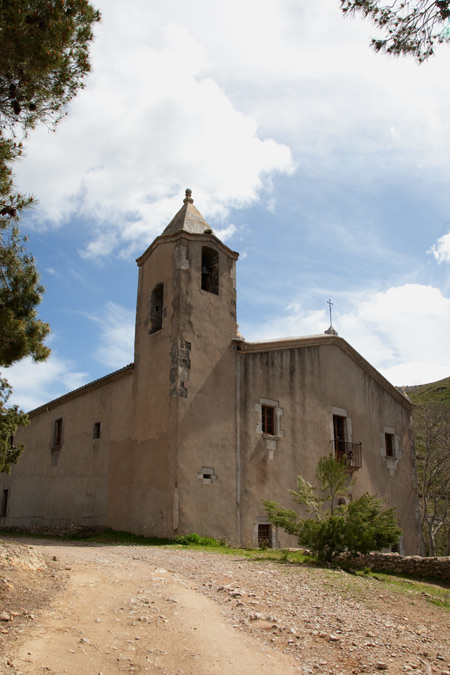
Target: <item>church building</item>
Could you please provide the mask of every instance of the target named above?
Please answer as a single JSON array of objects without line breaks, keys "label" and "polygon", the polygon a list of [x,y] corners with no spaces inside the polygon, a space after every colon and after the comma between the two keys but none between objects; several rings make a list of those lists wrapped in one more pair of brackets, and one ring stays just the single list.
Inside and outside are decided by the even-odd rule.
[{"label": "church building", "polygon": [[344,461],[350,476],[358,478],[345,499],[350,500],[366,492],[377,494],[398,511],[402,534],[400,553],[418,554],[421,546],[410,401],[332,329],[320,335],[248,343],[239,333],[236,321],[236,262],[239,256],[220,241],[194,205],[188,189],[182,207],[162,233],[137,260],[139,271],[136,317],[134,363],[31,411],[29,426],[18,431],[16,439],[27,447],[9,475],[0,474],[0,527],[30,528],[79,526],[89,528],[107,527],[139,534],[169,538],[193,532],[245,546],[268,542],[270,546],[295,546],[297,541],[269,523],[261,500],[270,499],[291,507],[287,490],[295,489],[297,474],[313,482],[318,459],[332,452]]}]

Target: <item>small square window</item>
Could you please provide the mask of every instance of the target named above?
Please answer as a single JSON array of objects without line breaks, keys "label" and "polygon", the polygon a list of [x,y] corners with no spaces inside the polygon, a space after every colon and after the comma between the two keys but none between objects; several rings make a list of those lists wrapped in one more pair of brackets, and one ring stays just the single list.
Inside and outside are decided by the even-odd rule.
[{"label": "small square window", "polygon": [[395,455],[395,439],[394,434],[389,433],[385,433],[385,444],[386,456],[389,457],[394,457]]},{"label": "small square window", "polygon": [[261,407],[261,416],[262,432],[269,435],[275,435],[275,408],[271,406],[263,405]]},{"label": "small square window", "polygon": [[93,439],[99,439],[101,436],[101,422],[97,421],[98,422],[94,422],[93,429]]},{"label": "small square window", "polygon": [[202,467],[202,472],[197,474],[197,478],[201,479],[203,483],[208,484],[210,484],[217,479],[217,475],[214,472],[214,468],[210,467]]}]

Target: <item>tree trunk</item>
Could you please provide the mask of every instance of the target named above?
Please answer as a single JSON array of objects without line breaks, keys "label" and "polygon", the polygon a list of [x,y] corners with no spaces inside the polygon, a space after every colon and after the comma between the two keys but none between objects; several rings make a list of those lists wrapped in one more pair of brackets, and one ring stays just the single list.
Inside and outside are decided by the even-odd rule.
[{"label": "tree trunk", "polygon": [[432,522],[428,521],[427,524],[428,539],[429,551],[429,556],[433,558],[436,554],[434,535],[432,524]]}]

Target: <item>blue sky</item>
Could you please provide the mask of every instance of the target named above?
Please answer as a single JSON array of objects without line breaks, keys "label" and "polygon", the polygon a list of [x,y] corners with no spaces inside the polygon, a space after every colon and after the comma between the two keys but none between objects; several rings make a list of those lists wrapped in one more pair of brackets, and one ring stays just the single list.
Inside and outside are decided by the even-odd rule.
[{"label": "blue sky", "polygon": [[329,326],[327,299],[333,300],[333,322],[339,333],[395,385],[423,383],[450,376],[450,87],[448,81],[449,45],[441,46],[437,56],[424,65],[374,54],[368,44],[377,31],[370,22],[342,17],[338,0],[231,0],[227,2],[132,0],[102,0],[96,3],[103,15],[92,50],[92,74],[54,134],[44,127],[34,131],[26,141],[27,155],[17,168],[17,185],[38,197],[39,204],[21,221],[47,290],[39,314],[51,324],[51,358],[42,365],[25,360],[5,372],[15,389],[14,400],[28,410],[132,361],[137,271],[135,261],[181,207],[185,188],[190,186],[197,207],[226,244],[241,254],[238,264],[238,322],[247,340],[321,333]]}]

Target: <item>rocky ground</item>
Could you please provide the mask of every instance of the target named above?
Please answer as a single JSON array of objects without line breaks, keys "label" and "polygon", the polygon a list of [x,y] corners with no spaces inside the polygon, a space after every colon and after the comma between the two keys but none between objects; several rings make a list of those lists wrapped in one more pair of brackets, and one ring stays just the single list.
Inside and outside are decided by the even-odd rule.
[{"label": "rocky ground", "polygon": [[234,555],[219,555],[200,551],[127,546],[79,545],[50,542],[35,542],[32,547],[10,542],[0,542],[0,672],[13,675],[60,674],[166,673],[170,675],[242,673],[330,673],[416,673],[450,675],[450,612],[431,604],[426,593],[403,594],[373,578],[356,576],[340,571],[253,561]]}]

